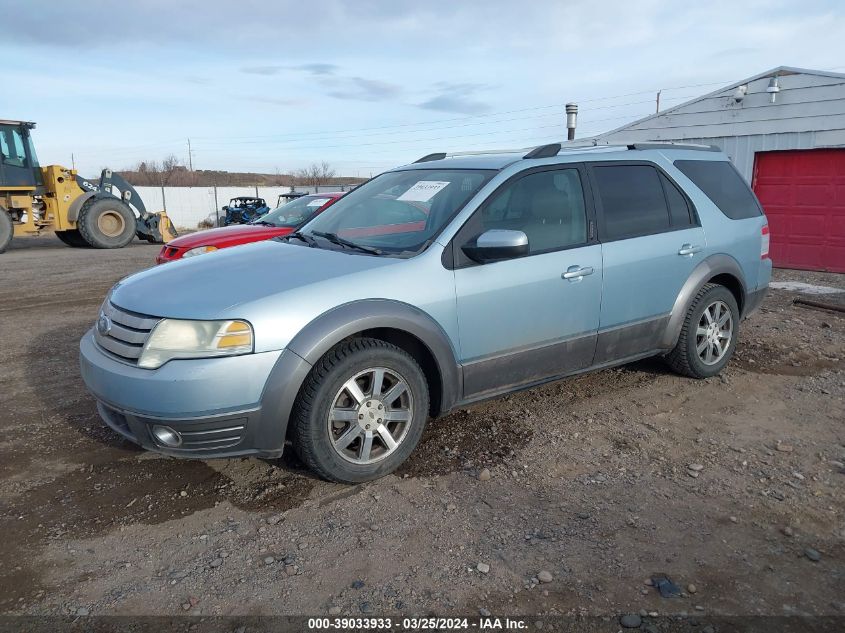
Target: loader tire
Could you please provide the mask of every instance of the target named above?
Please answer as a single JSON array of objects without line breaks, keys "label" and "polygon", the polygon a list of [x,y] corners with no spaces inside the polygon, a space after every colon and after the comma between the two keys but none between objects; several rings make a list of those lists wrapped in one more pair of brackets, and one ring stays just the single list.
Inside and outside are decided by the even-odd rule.
[{"label": "loader tire", "polygon": [[7,211],[4,208],[0,207],[0,253],[3,253],[8,247],[13,237],[14,229],[11,218]]},{"label": "loader tire", "polygon": [[130,243],[135,236],[137,223],[135,215],[131,208],[120,199],[108,197],[109,198],[91,198],[84,203],[79,213],[77,225],[80,234],[87,244],[95,248],[102,249],[122,248]]},{"label": "loader tire", "polygon": [[55,233],[57,238],[65,244],[72,247],[81,248],[89,248],[90,246],[77,229],[71,229],[73,230],[59,231]]}]

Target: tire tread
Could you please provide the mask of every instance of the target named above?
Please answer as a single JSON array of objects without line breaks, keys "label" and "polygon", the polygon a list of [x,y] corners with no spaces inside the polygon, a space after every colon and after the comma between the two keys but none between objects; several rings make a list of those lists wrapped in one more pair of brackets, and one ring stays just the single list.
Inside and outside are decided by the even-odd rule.
[{"label": "tire tread", "polygon": [[290,435],[297,453],[304,463],[315,473],[324,479],[340,483],[350,483],[334,474],[322,466],[315,452],[315,447],[310,435],[312,431],[311,413],[317,405],[317,396],[320,385],[329,378],[335,367],[348,358],[362,352],[372,350],[384,350],[404,356],[408,361],[419,367],[417,362],[410,354],[398,347],[380,339],[365,337],[357,337],[338,344],[325,353],[310,371],[297,397],[290,421]]},{"label": "tire tread", "polygon": [[134,225],[136,221],[133,213],[129,207],[121,200],[116,201],[130,210],[131,222],[133,229],[128,239],[123,243],[112,245],[107,244],[102,241],[99,235],[94,232],[88,224],[87,220],[87,216],[93,206],[98,203],[106,199],[94,196],[85,201],[80,209],[77,220],[77,229],[87,244],[94,248],[101,249],[123,248],[130,243],[135,236]]}]

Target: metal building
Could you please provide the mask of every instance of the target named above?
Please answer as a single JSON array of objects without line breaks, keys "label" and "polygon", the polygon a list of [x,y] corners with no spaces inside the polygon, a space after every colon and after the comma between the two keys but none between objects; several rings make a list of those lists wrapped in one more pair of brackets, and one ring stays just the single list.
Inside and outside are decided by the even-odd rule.
[{"label": "metal building", "polygon": [[728,154],[741,173],[753,186],[769,218],[772,238],[771,251],[775,266],[845,272],[845,74],[781,66],[594,137],[597,142],[610,144],[650,141],[680,141],[718,146]]}]

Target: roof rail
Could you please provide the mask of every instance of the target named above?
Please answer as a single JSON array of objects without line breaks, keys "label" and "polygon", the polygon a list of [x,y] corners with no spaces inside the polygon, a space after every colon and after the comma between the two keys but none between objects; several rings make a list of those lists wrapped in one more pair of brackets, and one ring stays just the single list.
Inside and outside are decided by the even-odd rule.
[{"label": "roof rail", "polygon": [[561,150],[561,143],[553,143],[536,147],[522,157],[526,159],[555,157]]},{"label": "roof rail", "polygon": [[413,162],[416,163],[420,163],[445,159],[447,155],[444,151],[439,153],[432,153],[424,156]]},{"label": "roof rail", "polygon": [[718,147],[713,145],[693,144],[666,142],[647,142],[645,143],[635,143],[627,145],[628,150],[641,150],[664,149],[681,149],[717,152],[722,150]]}]

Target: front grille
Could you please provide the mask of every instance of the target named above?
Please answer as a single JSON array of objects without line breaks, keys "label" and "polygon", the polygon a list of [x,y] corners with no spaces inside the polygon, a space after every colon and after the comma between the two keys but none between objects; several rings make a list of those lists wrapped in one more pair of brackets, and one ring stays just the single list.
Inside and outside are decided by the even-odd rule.
[{"label": "front grille", "polygon": [[103,307],[95,329],[95,341],[104,350],[110,354],[128,363],[136,364],[149,335],[154,326],[161,320],[157,317],[147,316],[121,309],[108,302]]}]

